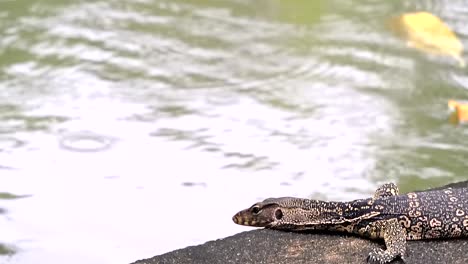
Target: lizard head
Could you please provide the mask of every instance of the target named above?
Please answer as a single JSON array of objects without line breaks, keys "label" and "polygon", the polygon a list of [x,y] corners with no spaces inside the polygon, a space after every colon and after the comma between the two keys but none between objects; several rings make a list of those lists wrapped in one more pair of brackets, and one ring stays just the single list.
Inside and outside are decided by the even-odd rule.
[{"label": "lizard head", "polygon": [[248,226],[263,227],[268,227],[274,225],[283,218],[283,212],[279,205],[272,203],[267,203],[261,202],[253,205],[249,208],[241,211],[234,215],[232,219],[236,224]]},{"label": "lizard head", "polygon": [[336,207],[329,203],[316,200],[311,200],[288,197],[270,198],[258,203],[256,203],[249,208],[241,211],[234,215],[232,219],[236,224],[248,226],[273,228],[278,229],[286,228],[294,226],[305,226],[309,229],[314,229],[314,227],[321,225],[341,223],[345,221]]}]

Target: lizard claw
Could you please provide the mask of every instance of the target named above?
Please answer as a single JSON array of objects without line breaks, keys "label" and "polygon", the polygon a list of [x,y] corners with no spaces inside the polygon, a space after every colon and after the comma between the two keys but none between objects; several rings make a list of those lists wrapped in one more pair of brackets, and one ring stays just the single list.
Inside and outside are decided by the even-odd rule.
[{"label": "lizard claw", "polygon": [[393,256],[387,252],[381,249],[373,249],[369,254],[367,258],[367,263],[375,263],[384,264],[392,261],[395,257],[396,256]]}]

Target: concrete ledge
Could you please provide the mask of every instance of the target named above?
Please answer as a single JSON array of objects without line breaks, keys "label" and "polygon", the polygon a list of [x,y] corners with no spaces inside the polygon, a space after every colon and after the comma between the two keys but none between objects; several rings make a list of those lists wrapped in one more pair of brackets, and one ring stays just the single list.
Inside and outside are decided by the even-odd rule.
[{"label": "concrete ledge", "polygon": [[[291,264],[300,263],[337,263],[365,263],[368,252],[375,247],[384,247],[383,241],[372,241],[362,238],[337,234],[297,233],[262,229],[237,234],[233,236],[199,245],[173,251],[165,254],[134,262],[136,264],[195,263],[199,264],[230,263],[262,263],[266,264],[285,263]],[[432,263],[463,264],[468,263],[468,239],[455,239],[451,240],[413,241],[408,241],[406,263],[413,264],[428,264]],[[391,263],[403,263],[400,259]]]}]

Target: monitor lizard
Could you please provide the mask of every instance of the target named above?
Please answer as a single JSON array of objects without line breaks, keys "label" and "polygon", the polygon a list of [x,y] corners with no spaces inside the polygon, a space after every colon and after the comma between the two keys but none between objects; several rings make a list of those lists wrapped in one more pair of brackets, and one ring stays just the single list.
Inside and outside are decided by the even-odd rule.
[{"label": "monitor lizard", "polygon": [[413,240],[468,237],[468,181],[465,181],[428,190],[399,194],[399,189],[394,183],[387,183],[377,189],[372,198],[354,200],[347,202],[332,202],[289,197],[269,198],[235,214],[232,219],[236,224],[250,226],[293,231],[317,230],[347,232],[372,239],[384,239],[386,250],[376,248],[368,254],[367,262],[388,263],[398,257],[404,259],[406,248],[406,240]]}]

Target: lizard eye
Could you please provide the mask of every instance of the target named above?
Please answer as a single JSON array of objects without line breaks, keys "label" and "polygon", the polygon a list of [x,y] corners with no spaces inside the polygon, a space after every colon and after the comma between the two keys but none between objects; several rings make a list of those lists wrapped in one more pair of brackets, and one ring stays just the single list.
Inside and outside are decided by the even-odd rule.
[{"label": "lizard eye", "polygon": [[259,206],[255,206],[253,207],[252,207],[251,211],[253,214],[257,214],[261,211],[260,210]]}]

